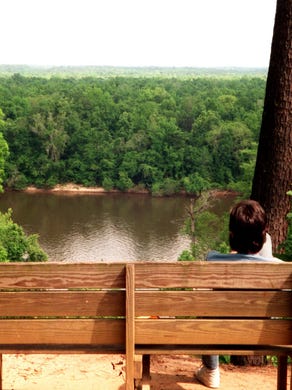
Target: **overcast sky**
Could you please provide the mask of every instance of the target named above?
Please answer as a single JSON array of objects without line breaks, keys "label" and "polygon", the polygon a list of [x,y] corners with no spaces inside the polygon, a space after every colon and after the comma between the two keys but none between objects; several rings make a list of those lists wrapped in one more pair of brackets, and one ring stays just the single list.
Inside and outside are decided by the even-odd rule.
[{"label": "overcast sky", "polygon": [[124,66],[170,66],[217,67],[228,66],[251,67],[268,67],[276,6],[276,0],[2,0],[0,22],[0,64],[57,65],[101,65]]}]

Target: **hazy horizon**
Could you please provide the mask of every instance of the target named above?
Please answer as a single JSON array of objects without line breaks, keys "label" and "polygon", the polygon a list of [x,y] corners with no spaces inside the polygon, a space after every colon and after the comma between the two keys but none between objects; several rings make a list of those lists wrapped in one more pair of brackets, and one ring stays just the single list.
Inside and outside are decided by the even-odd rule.
[{"label": "hazy horizon", "polygon": [[55,67],[68,66],[143,67],[212,68],[268,68],[276,4],[276,0],[141,0],[64,0],[10,0],[2,3],[0,32],[3,39],[1,45],[0,63],[7,65],[21,65]]}]

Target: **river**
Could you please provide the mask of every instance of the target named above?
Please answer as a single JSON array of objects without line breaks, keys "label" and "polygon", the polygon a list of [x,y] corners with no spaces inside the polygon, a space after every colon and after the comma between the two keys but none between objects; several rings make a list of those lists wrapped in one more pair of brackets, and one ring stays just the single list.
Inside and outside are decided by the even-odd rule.
[{"label": "river", "polygon": [[[182,250],[189,249],[190,239],[181,233],[187,215],[185,208],[189,203],[189,198],[181,196],[165,198],[129,194],[78,194],[39,192],[35,193],[19,192],[6,192],[0,195],[0,211],[5,212],[9,208],[13,209],[13,220],[22,226],[27,234],[38,233],[41,247],[47,252],[50,261],[70,262],[103,261],[151,261],[155,260],[164,261],[176,261]],[[213,210],[219,213],[228,211],[235,198],[230,195],[217,198],[213,206]]]}]

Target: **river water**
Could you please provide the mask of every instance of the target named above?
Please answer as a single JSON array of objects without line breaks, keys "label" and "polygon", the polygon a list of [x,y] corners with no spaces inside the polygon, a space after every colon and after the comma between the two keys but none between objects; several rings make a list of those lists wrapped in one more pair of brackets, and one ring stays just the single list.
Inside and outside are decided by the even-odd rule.
[{"label": "river water", "polygon": [[[185,208],[189,203],[189,199],[183,196],[164,198],[151,197],[147,195],[119,194],[87,194],[6,192],[0,195],[0,211],[6,212],[9,207],[13,209],[13,220],[22,226],[27,234],[38,233],[41,247],[47,252],[50,261],[72,262],[101,261],[151,261],[155,260],[164,261],[176,261],[180,253],[185,249],[189,249],[190,239],[181,233],[187,215]],[[234,201],[234,195],[217,198],[213,206],[214,211],[220,213],[227,212]]]}]

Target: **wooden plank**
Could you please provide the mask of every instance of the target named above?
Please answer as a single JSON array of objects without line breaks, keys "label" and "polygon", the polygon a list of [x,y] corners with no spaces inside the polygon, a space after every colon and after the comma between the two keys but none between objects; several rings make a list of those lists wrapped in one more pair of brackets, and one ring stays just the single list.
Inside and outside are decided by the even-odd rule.
[{"label": "wooden plank", "polygon": [[0,352],[3,354],[66,354],[64,355],[73,354],[125,354],[125,344],[97,345],[83,345],[78,344],[54,345],[55,344],[37,345],[33,344],[33,345],[28,344],[24,345],[18,344],[12,345],[0,345]]},{"label": "wooden plank", "polygon": [[143,356],[141,355],[135,355],[134,358],[134,380],[141,379],[142,377],[142,362]]},{"label": "wooden plank", "polygon": [[[140,288],[151,287],[176,287],[219,288],[252,288],[259,289],[266,288],[292,289],[292,263],[275,264],[259,263],[242,263],[188,262],[160,263],[135,263],[136,271],[136,287]],[[125,263],[80,263],[68,264],[48,262],[49,263],[10,263],[0,264],[0,288],[109,288],[125,288]],[[270,286],[266,285],[266,278],[270,278]]]},{"label": "wooden plank", "polygon": [[135,263],[136,282],[136,288],[164,288],[168,287],[175,288],[215,288],[226,289],[230,288],[245,289],[292,289],[292,263],[278,263],[234,262],[211,262],[201,261],[201,262],[147,263]]},{"label": "wooden plank", "polygon": [[292,321],[286,320],[227,320],[201,319],[197,320],[161,319],[137,319],[135,326],[135,340],[136,344],[195,344],[199,345],[206,344],[236,344],[275,345],[292,345]]},{"label": "wooden plank", "polygon": [[292,292],[286,291],[221,291],[151,291],[136,291],[135,304],[136,316],[198,316],[202,317],[209,316],[231,317],[235,316],[240,317],[292,317]]},{"label": "wooden plank", "polygon": [[0,390],[2,390],[3,386],[3,363],[2,354],[0,354]]},{"label": "wooden plank", "polygon": [[26,288],[55,288],[59,289],[68,288],[125,288],[125,264],[121,263],[61,263],[48,262],[44,263],[0,263],[0,289],[7,288],[15,289]]},{"label": "wooden plank", "polygon": [[[36,345],[29,345],[25,346],[16,344],[14,345],[0,346],[0,352],[3,354],[13,354],[17,353],[22,354],[63,354],[67,355],[72,354],[121,354],[125,354],[125,350],[124,345],[92,345],[94,346],[86,345],[68,345],[60,346],[62,345],[55,346],[45,345],[37,347]],[[135,350],[135,356],[142,355],[200,355],[209,354],[222,355],[241,355],[260,356],[283,353],[284,349],[279,352],[277,349],[273,348],[269,349],[268,347],[254,350],[255,349],[244,349],[238,345],[234,349],[226,347],[225,349],[209,346],[208,350],[199,346],[189,346],[189,348],[181,348],[172,344],[171,349],[164,349],[161,347],[150,348],[137,346]],[[136,365],[135,367],[135,373],[136,371]]]},{"label": "wooden plank", "polygon": [[181,345],[171,344],[169,345],[136,345],[135,352],[136,355],[148,355],[146,354],[154,355],[152,354],[161,355],[175,354],[192,355],[214,355],[258,355],[256,356],[285,354],[287,355],[291,354],[292,345],[289,349],[285,346],[267,346],[245,345],[236,345],[238,344],[218,346],[216,345]]},{"label": "wooden plank", "polygon": [[105,316],[125,316],[125,291],[117,290],[113,291],[38,291],[0,292],[0,316],[35,316],[40,316],[44,317],[53,316]]},{"label": "wooden plank", "polygon": [[20,344],[24,345],[29,344],[42,345],[62,345],[71,344],[76,345],[89,344],[96,345],[125,344],[125,320],[111,319],[98,319],[94,320],[80,319],[62,319],[56,320],[52,319],[46,320],[45,319],[39,320],[24,320],[20,319],[16,320],[8,320],[2,319],[0,322],[0,344],[9,345]]},{"label": "wooden plank", "polygon": [[127,390],[134,390],[134,381],[135,367],[134,356],[135,334],[135,275],[135,271],[134,264],[128,264],[126,268],[126,386]]}]

